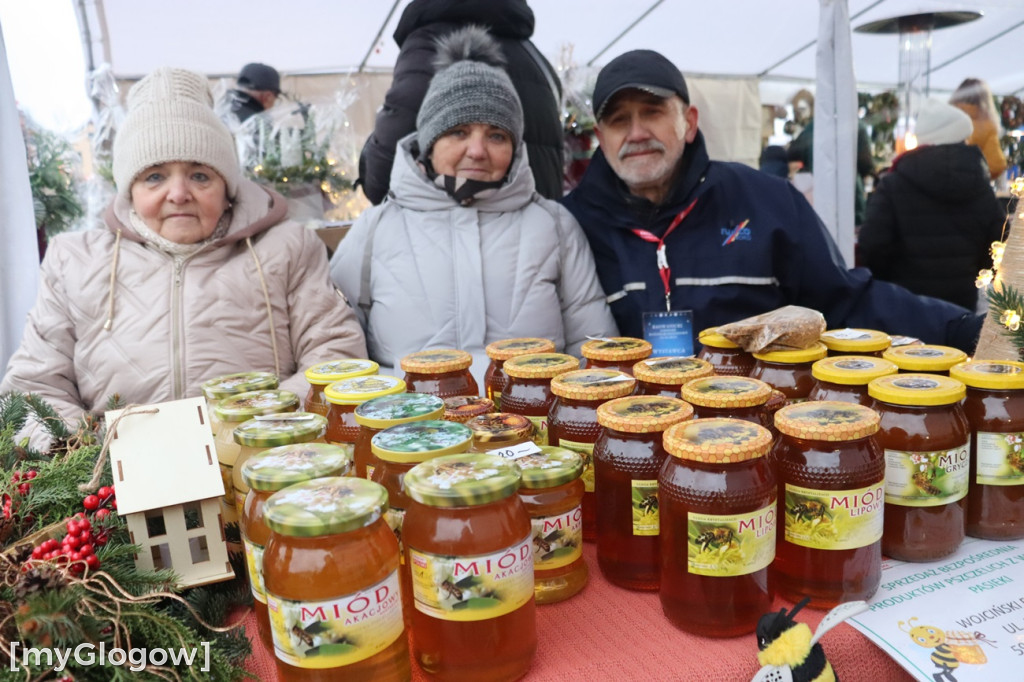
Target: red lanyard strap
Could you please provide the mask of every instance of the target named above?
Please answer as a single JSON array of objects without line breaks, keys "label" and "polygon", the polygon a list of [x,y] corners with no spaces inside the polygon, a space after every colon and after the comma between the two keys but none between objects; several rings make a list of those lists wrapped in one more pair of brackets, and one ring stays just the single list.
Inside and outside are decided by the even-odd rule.
[{"label": "red lanyard strap", "polygon": [[677,214],[660,238],[649,231],[639,228],[633,228],[632,232],[645,241],[657,244],[656,255],[656,261],[665,292],[666,304],[666,309],[671,311],[671,271],[668,264],[666,253],[666,246],[665,242],[669,236],[675,229],[692,210],[697,202],[696,198],[684,210]]}]

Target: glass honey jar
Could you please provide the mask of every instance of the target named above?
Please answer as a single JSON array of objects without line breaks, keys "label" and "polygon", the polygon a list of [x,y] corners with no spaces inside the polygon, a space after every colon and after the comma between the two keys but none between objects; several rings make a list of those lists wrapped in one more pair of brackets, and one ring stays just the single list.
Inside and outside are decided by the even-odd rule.
[{"label": "glass honey jar", "polygon": [[713,375],[688,381],[681,389],[681,398],[694,407],[694,419],[715,418],[727,418],[742,419],[767,427],[765,407],[773,394],[773,389],[763,381],[743,376],[733,375]]},{"label": "glass honey jar", "polygon": [[980,360],[953,365],[949,376],[967,385],[963,407],[971,432],[969,482],[966,517],[966,535],[992,540],[1019,539],[1024,536],[1024,363],[998,360]]},{"label": "glass honey jar", "polygon": [[508,379],[502,370],[505,362],[512,358],[520,355],[555,352],[556,347],[553,341],[541,338],[516,338],[492,342],[485,347],[485,352],[491,360],[484,374],[485,396],[492,401],[497,409],[501,410],[501,396]]},{"label": "glass honey jar", "polygon": [[883,353],[882,357],[895,363],[898,367],[900,372],[909,373],[924,373],[948,375],[951,367],[967,360],[967,355],[961,350],[947,346],[920,344],[913,344],[889,348]]},{"label": "glass honey jar", "polygon": [[882,353],[891,346],[891,337],[887,334],[877,330],[853,328],[827,330],[820,335],[820,340],[827,347],[829,356],[839,356],[854,355],[882,357]]},{"label": "glass honey jar", "polygon": [[[344,443],[355,444],[361,431],[354,414],[357,407],[368,400],[404,393],[406,387],[404,381],[393,376],[379,375],[370,375],[334,382],[323,389],[329,405],[325,441],[332,443]],[[366,453],[358,453],[355,463],[355,475],[361,478],[367,478],[366,467],[369,461],[360,456]]]},{"label": "glass honey jar", "polygon": [[643,395],[659,395],[664,397],[679,398],[682,386],[690,380],[713,375],[715,370],[708,361],[692,357],[656,357],[639,361],[633,367],[633,374],[638,382],[637,393]]},{"label": "glass honey jar", "polygon": [[472,364],[472,355],[466,351],[442,349],[420,351],[407,355],[400,360],[400,367],[405,373],[404,379],[408,391],[431,394],[443,398],[462,395],[473,396],[479,395],[479,389],[476,381],[469,370]]},{"label": "glass honey jar", "polygon": [[869,383],[869,394],[875,399],[874,408],[881,417],[878,439],[885,451],[886,471],[884,526],[882,550],[886,556],[905,561],[933,561],[954,554],[964,537],[966,502],[969,485],[970,429],[960,401],[965,398],[965,385],[959,381],[938,374],[897,374],[876,379]]},{"label": "glass honey jar", "polygon": [[597,416],[601,429],[593,449],[598,566],[608,581],[621,587],[638,590],[658,590],[660,577],[659,541],[658,476],[667,454],[662,443],[664,430],[693,416],[693,408],[682,399],[658,396],[630,396],[607,401],[598,407]]},{"label": "glass honey jar", "polygon": [[898,373],[897,365],[888,360],[874,356],[836,355],[816,361],[812,366],[812,375],[816,381],[807,400],[814,401],[834,401],[849,402],[871,407],[874,401],[868,394],[867,386],[873,379]]},{"label": "glass honey jar", "polygon": [[597,408],[608,400],[630,395],[635,388],[636,380],[626,373],[609,369],[591,369],[566,372],[552,379],[550,386],[552,393],[556,396],[549,413],[548,424],[548,438],[550,445],[566,448],[578,452],[584,463],[583,479],[585,487],[583,506],[583,540],[592,541],[596,539],[596,511],[594,493],[593,448],[601,428],[597,419]]},{"label": "glass honey jar", "polygon": [[757,361],[750,376],[763,381],[785,395],[788,404],[806,400],[812,389],[815,381],[811,371],[814,362],[827,356],[827,347],[819,342],[810,348],[806,349],[757,353],[752,354]]},{"label": "glass honey jar", "polygon": [[504,371],[508,378],[503,395],[504,411],[524,416],[532,422],[534,427],[534,442],[541,446],[548,445],[548,415],[555,398],[550,388],[550,382],[554,377],[579,368],[579,361],[571,355],[555,353],[537,353],[517,356],[504,362]]},{"label": "glass honey jar", "polygon": [[325,682],[341,679],[354,682],[405,682],[412,674],[400,592],[398,543],[384,520],[388,494],[379,484],[353,477],[319,478],[287,487],[271,495],[264,505],[264,522],[272,531],[263,555],[265,585],[279,678],[291,682]]},{"label": "glass honey jar", "polygon": [[491,399],[478,396],[457,396],[444,399],[444,410],[443,419],[458,423],[465,423],[475,417],[495,412],[495,404]]},{"label": "glass honey jar", "polygon": [[371,442],[374,435],[389,427],[416,421],[441,419],[444,411],[444,404],[442,399],[432,395],[419,393],[400,393],[370,399],[355,407],[354,417],[359,426],[359,431],[354,447],[354,460],[364,462],[366,474],[365,478],[372,479],[373,468],[379,464],[372,452]]},{"label": "glass honey jar", "polygon": [[661,553],[660,599],[665,616],[678,628],[705,637],[729,637],[753,632],[760,616],[771,610],[773,596],[767,571],[776,553],[777,486],[773,469],[766,456],[773,440],[770,431],[749,421],[730,419],[696,419],[675,425],[664,432],[664,445],[669,455],[658,477]]},{"label": "glass honey jar", "polygon": [[531,520],[517,493],[521,475],[514,463],[486,453],[439,456],[414,467],[405,477],[405,488],[412,501],[406,515],[403,530],[407,563],[411,570],[414,599],[412,636],[415,657],[426,672],[446,680],[515,680],[528,672],[537,646]]},{"label": "glass honey jar", "polygon": [[214,410],[215,406],[223,399],[242,393],[264,390],[272,390],[278,388],[278,378],[275,374],[268,372],[244,372],[225,375],[201,383],[201,389],[206,401],[207,412],[214,437],[218,434],[220,421]]},{"label": "glass honey jar", "polygon": [[513,453],[504,451],[513,447],[533,440],[533,423],[524,416],[508,413],[492,413],[473,418],[464,424],[473,432],[473,442],[470,452],[491,452],[512,457]]},{"label": "glass honey jar", "polygon": [[587,584],[589,573],[582,551],[582,502],[584,487],[580,476],[583,470],[583,463],[578,453],[562,448],[540,446],[541,452],[513,459],[523,478],[518,493],[531,519],[534,566],[534,591],[536,604],[559,603],[578,593]]},{"label": "glass honey jar", "polygon": [[778,480],[778,518],[784,521],[784,532],[779,535],[772,573],[776,590],[783,598],[796,602],[807,596],[813,608],[829,609],[844,601],[868,600],[880,585],[885,474],[885,453],[875,436],[879,428],[879,416],[873,409],[846,401],[810,401],[781,408],[774,417],[779,434],[771,454]]},{"label": "glass honey jar", "polygon": [[599,368],[614,369],[631,375],[636,362],[648,358],[653,353],[652,343],[642,339],[629,337],[610,337],[585,341],[581,347],[581,354],[585,360],[584,369]]},{"label": "glass honey jar", "polygon": [[339,359],[316,364],[306,370],[304,374],[310,386],[303,403],[303,410],[327,416],[330,405],[324,393],[324,389],[332,383],[346,379],[377,374],[379,370],[378,363],[364,359]]},{"label": "glass honey jar", "polygon": [[749,376],[753,370],[756,360],[752,355],[744,350],[737,344],[728,339],[714,328],[709,328],[699,332],[698,341],[701,345],[701,350],[697,353],[698,358],[709,362],[715,370],[715,374],[725,376]]},{"label": "glass honey jar", "polygon": [[272,493],[291,485],[318,478],[349,475],[352,464],[351,447],[317,443],[288,445],[273,448],[252,456],[241,466],[242,478],[250,488],[245,498],[240,526],[257,624],[261,642],[272,652],[274,647],[267,607],[263,575],[263,555],[271,531],[263,520],[263,506]]}]

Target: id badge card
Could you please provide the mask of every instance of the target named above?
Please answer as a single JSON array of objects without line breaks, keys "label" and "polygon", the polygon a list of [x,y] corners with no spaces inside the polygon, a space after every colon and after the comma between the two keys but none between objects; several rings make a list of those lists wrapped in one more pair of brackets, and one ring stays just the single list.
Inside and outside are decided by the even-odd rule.
[{"label": "id badge card", "polygon": [[644,339],[651,343],[653,348],[652,357],[678,356],[694,356],[693,317],[692,310],[673,310],[668,311],[644,312],[643,319]]}]

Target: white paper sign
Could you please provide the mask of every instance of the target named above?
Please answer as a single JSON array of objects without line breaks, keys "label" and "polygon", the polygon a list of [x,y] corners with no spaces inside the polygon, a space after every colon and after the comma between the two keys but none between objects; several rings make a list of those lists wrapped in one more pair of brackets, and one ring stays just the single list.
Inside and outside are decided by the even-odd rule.
[{"label": "white paper sign", "polygon": [[1006,680],[1024,680],[1024,541],[993,542],[968,538],[953,556],[934,563],[912,563],[890,560],[884,562],[880,588],[869,602],[868,611],[847,621],[883,649],[916,679],[925,682],[991,682]]},{"label": "white paper sign", "polygon": [[515,460],[533,454],[541,454],[543,450],[532,441],[527,441],[517,445],[489,450],[486,453],[498,456],[504,459]]}]

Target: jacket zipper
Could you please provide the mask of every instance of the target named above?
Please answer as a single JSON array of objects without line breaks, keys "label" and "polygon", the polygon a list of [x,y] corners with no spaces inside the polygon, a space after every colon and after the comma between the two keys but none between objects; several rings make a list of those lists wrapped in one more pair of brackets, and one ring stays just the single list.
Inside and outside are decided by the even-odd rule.
[{"label": "jacket zipper", "polygon": [[184,381],[183,372],[184,363],[181,357],[181,347],[182,349],[180,311],[181,303],[182,273],[185,259],[174,258],[174,278],[172,290],[171,310],[172,374],[173,379],[172,386],[172,399],[177,400],[182,398]]}]

